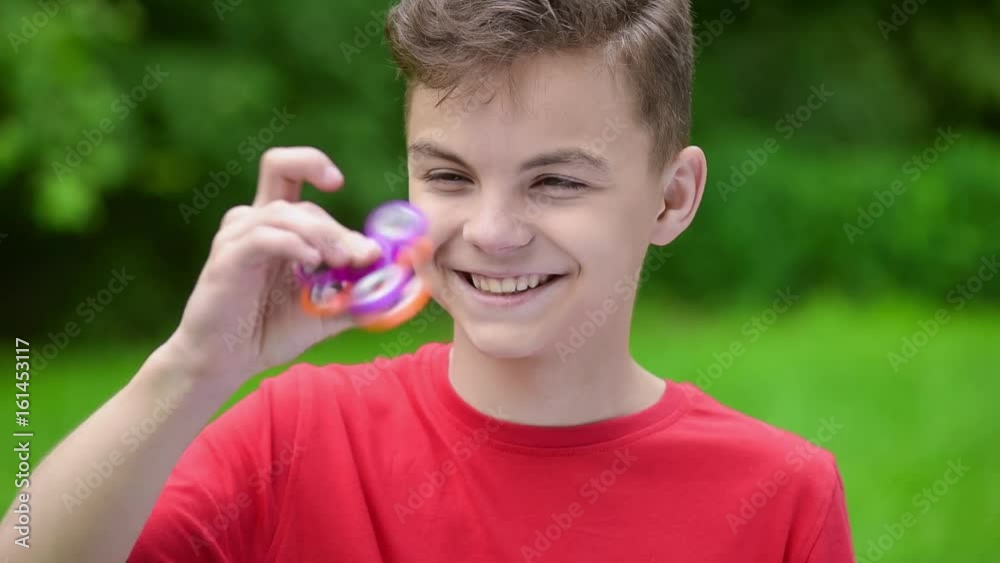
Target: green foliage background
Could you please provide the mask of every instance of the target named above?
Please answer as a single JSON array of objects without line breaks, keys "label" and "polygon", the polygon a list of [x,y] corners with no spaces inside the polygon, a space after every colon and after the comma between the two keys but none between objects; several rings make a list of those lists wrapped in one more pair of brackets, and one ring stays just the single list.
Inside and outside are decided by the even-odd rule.
[{"label": "green foliage background", "polygon": [[[818,416],[809,410],[829,400],[831,412],[856,414],[847,442],[829,445],[843,465],[859,551],[908,505],[909,496],[939,476],[951,454],[977,461],[980,479],[884,560],[996,560],[1000,525],[996,417],[984,403],[996,387],[1000,281],[984,282],[969,303],[968,321],[957,313],[952,335],[934,341],[905,371],[890,370],[884,355],[946,303],[951,291],[977,273],[982,259],[1000,252],[1000,1],[827,2],[695,0],[699,39],[693,141],[710,157],[709,185],[693,228],[669,249],[674,257],[644,289],[635,353],[661,362],[663,336],[676,334],[678,379],[691,379],[739,334],[739,324],[769,304],[776,289],[789,287],[806,296],[803,317],[774,332],[751,365],[735,367],[732,375],[766,372],[782,390],[768,403],[749,384],[721,383],[713,390],[741,409],[809,436]],[[332,156],[347,176],[347,190],[315,199],[353,227],[381,200],[406,197],[401,98],[403,91],[380,35],[386,2],[296,0],[287,2],[48,0],[0,3],[0,73],[0,233],[5,329],[44,344],[70,320],[81,324],[80,304],[107,286],[113,270],[124,268],[136,280],[84,330],[71,351],[52,362],[40,408],[50,409],[49,445],[101,404],[175,326],[224,211],[253,197],[258,152],[246,143],[268,127],[275,110],[296,115],[270,145],[315,145]],[[740,186],[723,194],[722,183],[770,138],[780,147]],[[778,122],[807,102],[814,86],[834,93],[787,139]],[[906,163],[934,145],[939,129],[951,130],[960,137],[915,179]],[[907,188],[861,233],[851,237],[844,231],[898,182]],[[141,84],[151,67],[168,74],[125,114],[120,98]],[[241,170],[215,192],[211,187],[233,160]],[[358,360],[381,352],[377,343],[360,337]],[[111,374],[98,367],[106,357],[122,357]],[[99,135],[100,142],[76,163],[75,155]],[[930,398],[947,398],[947,410],[938,411]],[[103,119],[115,129],[97,134]],[[322,353],[315,361],[344,358]]]},{"label": "green foliage background", "polygon": [[[297,116],[270,144],[314,145],[328,152],[345,171],[349,189],[321,201],[349,222],[357,222],[377,201],[404,196],[401,89],[381,36],[385,3],[339,2],[242,3],[222,10],[223,3],[157,1],[144,3],[52,0],[59,9],[30,40],[22,19],[41,11],[34,3],[3,3],[0,25],[21,37],[0,51],[0,104],[10,109],[0,121],[0,211],[5,231],[32,263],[35,289],[51,297],[44,307],[17,299],[13,311],[43,328],[76,302],[58,288],[65,271],[84,287],[100,287],[128,255],[130,272],[143,280],[130,297],[149,306],[121,308],[111,313],[121,334],[148,332],[173,321],[203,260],[208,239],[227,207],[249,199],[254,185],[258,151],[240,152],[241,144],[268,126],[274,109],[283,108]],[[684,257],[670,274],[656,280],[667,293],[713,305],[752,297],[782,285],[836,290],[861,299],[885,292],[903,292],[938,298],[967,276],[979,258],[998,249],[1000,196],[996,171],[1000,156],[1000,38],[995,32],[1000,2],[925,3],[896,30],[880,29],[879,20],[892,23],[892,5],[864,2],[825,4],[707,0],[695,3],[700,33],[693,142],[705,148],[710,160],[710,183],[695,226],[672,250]],[[869,208],[898,179],[908,188],[869,229],[850,242],[843,224],[859,224],[859,207]],[[723,197],[719,185],[770,137],[780,148],[735,192]],[[903,164],[933,145],[938,128],[951,128],[961,138],[914,182]],[[812,86],[834,93],[787,141],[775,123],[807,102]],[[195,215],[186,217],[180,212],[235,158],[242,171]],[[149,66],[169,74],[124,116],[120,98],[141,84]],[[115,127],[78,166],[56,171],[85,146],[104,119]],[[978,300],[997,300],[999,284],[988,286]]]}]

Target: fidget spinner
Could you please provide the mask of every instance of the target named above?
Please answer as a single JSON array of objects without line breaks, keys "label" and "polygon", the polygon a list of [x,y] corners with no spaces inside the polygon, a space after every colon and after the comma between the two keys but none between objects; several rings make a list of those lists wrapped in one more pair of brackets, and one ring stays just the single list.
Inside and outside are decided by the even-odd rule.
[{"label": "fidget spinner", "polygon": [[430,295],[426,284],[416,273],[416,267],[428,260],[434,246],[426,235],[428,223],[424,215],[415,207],[404,201],[391,201],[376,208],[367,218],[363,233],[378,243],[382,250],[380,257],[372,264],[362,267],[322,267],[310,273],[299,265],[298,276],[302,285],[300,305],[309,314],[319,317],[345,315],[354,317],[358,326],[371,332],[385,331],[400,325],[415,316],[429,301]]}]

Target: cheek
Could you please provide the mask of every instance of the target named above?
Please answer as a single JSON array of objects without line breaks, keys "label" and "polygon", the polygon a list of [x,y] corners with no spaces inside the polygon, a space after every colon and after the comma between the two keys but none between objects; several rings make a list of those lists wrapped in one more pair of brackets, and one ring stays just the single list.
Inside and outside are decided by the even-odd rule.
[{"label": "cheek", "polygon": [[436,246],[446,241],[456,229],[460,227],[461,219],[453,204],[439,198],[427,197],[422,196],[418,193],[412,193],[410,201],[426,215],[429,224],[428,234]]},{"label": "cheek", "polygon": [[563,238],[563,247],[579,264],[581,275],[595,294],[595,298],[610,296],[617,281],[631,279],[641,263],[642,254],[649,245],[641,237],[641,227],[632,222],[611,220],[605,215],[603,224],[572,230],[570,236]]}]

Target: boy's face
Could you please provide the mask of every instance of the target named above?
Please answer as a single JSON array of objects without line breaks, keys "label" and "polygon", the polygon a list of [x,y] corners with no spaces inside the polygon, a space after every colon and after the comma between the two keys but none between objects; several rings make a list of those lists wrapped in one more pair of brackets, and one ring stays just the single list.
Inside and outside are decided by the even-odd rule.
[{"label": "boy's face", "polygon": [[428,214],[436,253],[423,272],[431,282],[434,297],[456,320],[456,340],[465,338],[485,354],[506,358],[558,354],[557,344],[570,345],[572,332],[605,316],[597,333],[583,344],[589,347],[627,338],[636,277],[649,243],[667,243],[685,227],[693,213],[665,214],[664,188],[671,184],[673,163],[665,170],[650,170],[651,135],[635,119],[631,95],[625,82],[597,69],[590,56],[561,54],[529,58],[512,69],[514,97],[507,82],[485,76],[471,94],[437,103],[443,93],[417,86],[412,93],[407,124],[410,200]]}]

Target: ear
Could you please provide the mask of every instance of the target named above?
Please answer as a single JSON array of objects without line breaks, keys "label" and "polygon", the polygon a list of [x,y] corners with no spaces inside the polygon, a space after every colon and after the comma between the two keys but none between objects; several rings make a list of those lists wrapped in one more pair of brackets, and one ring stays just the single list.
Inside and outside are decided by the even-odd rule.
[{"label": "ear", "polygon": [[679,152],[673,161],[665,167],[660,179],[660,211],[653,228],[650,243],[658,245],[666,245],[676,239],[692,222],[703,196],[707,175],[707,162],[703,151],[697,146],[688,146]]}]

